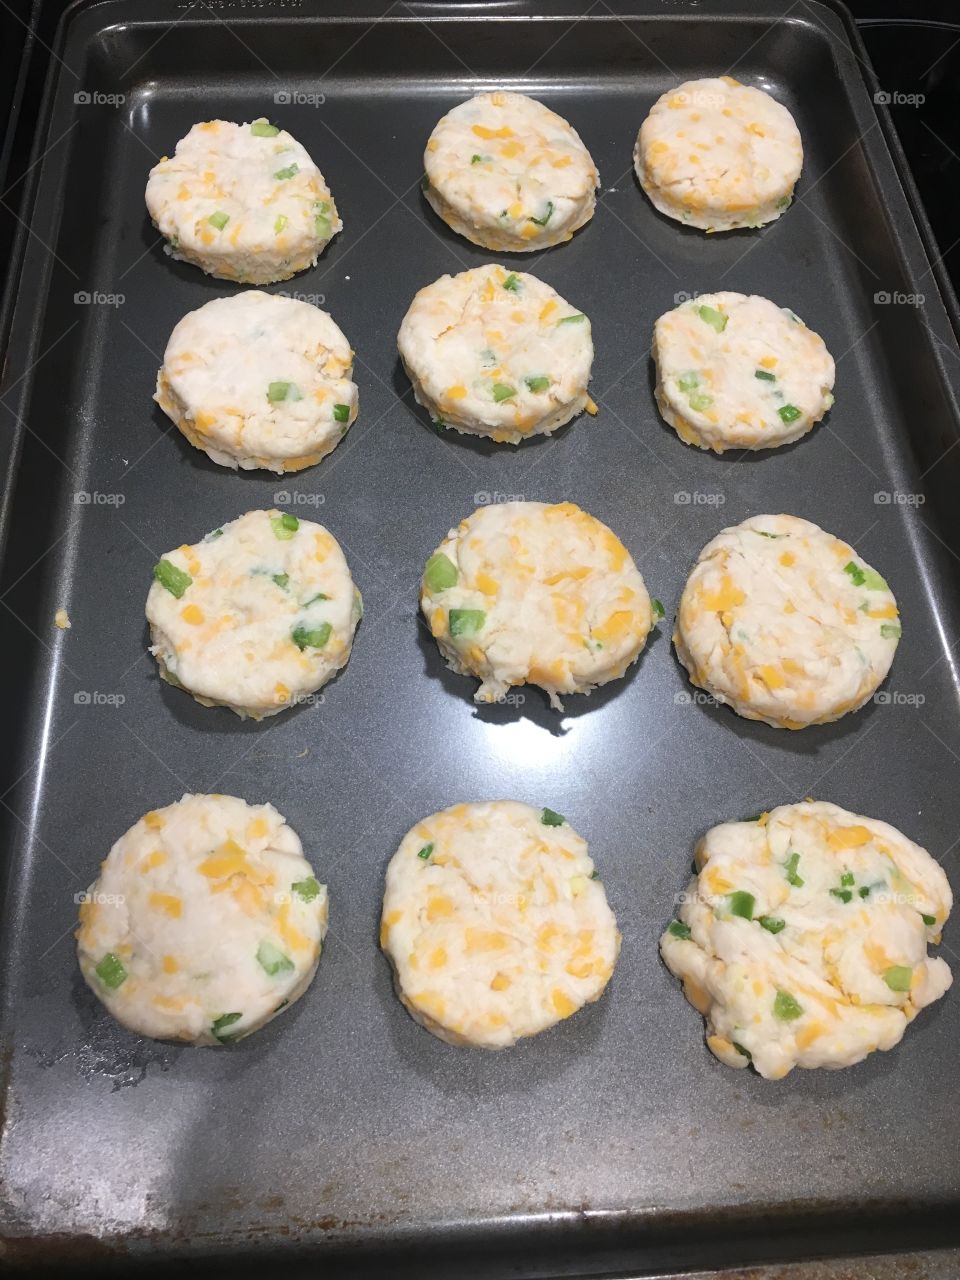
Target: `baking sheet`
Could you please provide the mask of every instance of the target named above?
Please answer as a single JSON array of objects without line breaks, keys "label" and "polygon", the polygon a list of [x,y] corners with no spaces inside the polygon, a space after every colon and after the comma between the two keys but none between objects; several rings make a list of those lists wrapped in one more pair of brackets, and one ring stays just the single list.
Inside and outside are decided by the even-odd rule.
[{"label": "baking sheet", "polygon": [[[953,1101],[960,1004],[950,996],[919,1018],[898,1050],[841,1073],[797,1072],[777,1085],[719,1067],[702,1045],[702,1022],[657,959],[656,939],[688,874],[694,841],[712,823],[811,794],[893,822],[951,865],[960,825],[956,591],[957,348],[841,14],[822,4],[572,5],[218,5],[109,0],[67,12],[37,144],[39,179],[4,385],[11,469],[2,598],[5,644],[3,1005],[5,1245],[11,1260],[103,1268],[141,1259],[326,1264],[329,1273],[569,1275],[733,1265],[954,1243],[960,1163],[960,1116]],[[670,615],[698,550],[720,528],[760,511],[792,511],[846,538],[890,579],[905,620],[886,702],[833,725],[787,735],[695,701],[664,626],[628,677],[554,714],[534,689],[520,705],[476,709],[472,682],[449,674],[416,616],[417,576],[444,531],[480,503],[514,498],[577,502],[617,531]],[[148,168],[198,119],[267,116],[290,128],[320,163],[346,224],[315,269],[275,287],[325,305],[356,347],[361,417],[331,458],[294,478],[222,471],[185,443],[149,401],[168,332],[184,312],[234,290],[162,255],[141,200]],[[440,114],[471,93],[497,85],[542,97],[576,126],[600,167],[603,188],[595,220],[564,247],[509,262],[536,273],[592,317],[598,416],[515,450],[437,436],[414,404],[395,354],[396,329],[415,290],[437,276],[492,260],[438,223],[418,192],[423,143]],[[286,1016],[222,1054],[143,1041],[116,1026],[82,985],[73,954],[76,900],[114,839],[148,808],[172,802],[188,789],[272,801],[296,828],[331,895],[331,931],[313,988]],[[559,809],[590,842],[624,935],[623,955],[605,998],[566,1023],[501,1055],[456,1051],[418,1029],[396,1001],[376,937],[383,868],[417,818],[454,802],[504,796]],[[342,543],[367,606],[350,663],[317,705],[255,726],[159,684],[141,607],[158,553],[287,492],[292,510],[325,523]],[[799,312],[838,358],[837,403],[827,421],[797,445],[746,459],[708,457],[682,445],[656,415],[648,350],[653,320],[685,295],[721,288],[763,293]],[[807,157],[794,208],[763,231],[707,237],[659,217],[636,186],[629,163],[636,129],[655,97],[678,79],[727,70],[776,94],[798,118]],[[920,303],[873,301],[881,293],[925,296]],[[53,628],[56,607],[69,609],[72,630]]]}]

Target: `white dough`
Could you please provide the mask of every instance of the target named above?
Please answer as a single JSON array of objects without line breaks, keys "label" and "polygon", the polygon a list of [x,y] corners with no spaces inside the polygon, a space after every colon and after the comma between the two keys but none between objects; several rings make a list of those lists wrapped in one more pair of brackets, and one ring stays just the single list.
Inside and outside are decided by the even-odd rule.
[{"label": "white dough", "polygon": [[317,882],[296,834],[271,804],[252,805],[229,795],[186,795],[179,802],[147,813],[114,844],[81,905],[77,934],[79,966],[88,985],[118,1021],[141,1035],[205,1045],[225,1044],[255,1031],[304,994],[317,969],[328,916],[327,888]]},{"label": "white dough", "polygon": [[212,276],[243,283],[262,284],[283,280],[313,265],[329,241],[343,226],[323,176],[303,146],[289,134],[263,119],[243,124],[220,120],[197,123],[178,143],[173,157],[164,157],[150,172],[145,197],[150,218],[167,241],[166,251],[176,259],[196,265]]},{"label": "white dough", "polygon": [[451,531],[427,563],[422,582],[421,605],[431,631],[451,670],[476,676],[483,682],[474,697],[477,702],[495,702],[514,686],[529,683],[545,689],[554,708],[563,709],[559,694],[584,693],[622,676],[642,651],[654,617],[645,584],[626,548],[606,525],[571,503],[510,502],[480,508]]},{"label": "white dough", "polygon": [[357,415],[358,390],[352,380],[353,354],[346,337],[327,313],[305,302],[253,290],[214,300],[181,318],[167,344],[154,398],[190,442],[221,465],[245,469],[263,468],[279,473],[299,470],[319,461],[336,447]]},{"label": "white dough", "polygon": [[833,804],[810,800],[777,808],[755,820],[725,823],[709,830],[697,848],[698,873],[690,883],[675,921],[664,932],[659,947],[669,970],[683,980],[685,995],[707,1020],[707,1046],[727,1066],[744,1067],[750,1060],[761,1075],[779,1080],[795,1066],[843,1068],[897,1044],[917,1012],[943,995],[953,979],[944,959],[927,957],[927,945],[937,943],[952,906],[952,894],[944,871],[929,853],[886,823],[851,813]]},{"label": "white dough", "polygon": [[256,718],[272,715],[317,691],[347,662],[363,605],[340,546],[323,526],[275,511],[251,511],[195,543],[166,553],[156,567],[146,606],[152,644],[163,678],[187,690],[203,705],[225,705],[241,715]]},{"label": "white dough", "polygon": [[561,116],[523,94],[502,91],[480,94],[454,108],[438,122],[426,145],[424,195],[435,211],[455,231],[477,245],[497,251],[534,252],[567,240],[592,217],[599,180],[595,164],[575,130]]},{"label": "white dough", "polygon": [[499,1050],[549,1027],[599,998],[611,977],[620,947],[620,933],[584,841],[558,813],[510,801],[456,805],[419,822],[405,837],[387,868],[380,941],[394,968],[399,997],[412,1016],[435,1035],[453,1044]]},{"label": "white dough", "polygon": [[655,207],[665,215],[709,232],[761,226],[778,218],[790,204],[803,161],[801,137],[790,112],[767,93],[725,76],[684,82],[660,96],[641,126],[634,151],[634,165],[639,181]]}]

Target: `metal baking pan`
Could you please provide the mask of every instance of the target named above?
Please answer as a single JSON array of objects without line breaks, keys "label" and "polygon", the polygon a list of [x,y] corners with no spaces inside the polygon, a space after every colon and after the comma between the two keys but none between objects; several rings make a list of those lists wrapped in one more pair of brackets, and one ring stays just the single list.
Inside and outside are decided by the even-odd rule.
[{"label": "metal baking pan", "polygon": [[[835,1274],[867,1277],[870,1256],[959,1244],[960,1116],[954,1097],[960,999],[952,994],[919,1018],[900,1047],[840,1073],[798,1071],[777,1085],[718,1065],[703,1048],[701,1020],[657,959],[657,938],[688,875],[694,841],[712,823],[812,793],[895,823],[952,866],[960,824],[958,701],[958,349],[864,80],[863,54],[845,12],[829,4],[710,0],[683,9],[653,0],[435,5],[110,1],[73,4],[60,27],[36,144],[37,178],[2,396],[19,428],[6,434],[3,707],[3,1252],[8,1265],[107,1272],[139,1267],[289,1267],[291,1274],[425,1276],[656,1274],[848,1258]],[[664,629],[629,676],[556,715],[532,689],[521,704],[478,710],[417,622],[416,582],[425,557],[458,518],[506,495],[579,502],[621,535],[669,613],[698,550],[721,527],[762,511],[798,513],[847,538],[890,578],[904,615],[904,636],[883,699],[837,724],[789,735],[693,701]],[[316,268],[277,288],[321,298],[356,346],[362,416],[333,456],[290,479],[221,470],[183,442],[149,401],[167,334],[182,314],[231,288],[164,257],[142,207],[146,171],[198,118],[268,115],[287,125],[319,160],[346,224]],[[495,84],[541,96],[573,122],[599,164],[604,187],[595,219],[567,245],[522,261],[592,317],[598,416],[515,450],[438,437],[414,405],[396,360],[395,331],[416,288],[489,258],[437,222],[418,191],[423,141],[445,108]],[[81,984],[72,941],[76,902],[113,840],[143,812],[191,789],[271,800],[298,830],[332,898],[332,929],[313,988],[287,1015],[228,1051],[201,1051],[141,1040],[116,1025]],[[398,1003],[375,939],[384,865],[414,820],[454,801],[501,796],[557,807],[590,841],[625,938],[609,993],[570,1021],[503,1054],[457,1051],[417,1028]],[[317,705],[253,725],[162,686],[146,650],[142,604],[157,555],[284,491],[342,541],[368,607],[349,666]],[[648,348],[653,320],[680,295],[720,288],[763,293],[793,308],[824,337],[838,361],[837,406],[807,440],[767,455],[719,459],[683,446],[656,416]],[[636,129],[655,97],[678,79],[724,71],[772,90],[797,116],[807,156],[794,208],[767,229],[706,237],[659,217],[637,188],[629,165]],[[72,631],[53,627],[56,607],[69,609]],[[943,952],[957,962],[952,922]]]}]

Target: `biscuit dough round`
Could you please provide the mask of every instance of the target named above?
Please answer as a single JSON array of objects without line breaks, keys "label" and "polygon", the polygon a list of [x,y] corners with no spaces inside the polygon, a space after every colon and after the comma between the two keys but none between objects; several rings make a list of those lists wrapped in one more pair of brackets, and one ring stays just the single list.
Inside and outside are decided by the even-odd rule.
[{"label": "biscuit dough round", "polygon": [[599,179],[596,166],[576,131],[568,122],[541,103],[522,94],[502,91],[480,94],[458,105],[439,121],[428,140],[424,156],[424,194],[434,211],[456,232],[476,244],[496,251],[533,252],[569,240],[593,215]]},{"label": "biscuit dough round", "polygon": [[953,903],[945,872],[929,853],[887,823],[853,814],[831,803],[809,800],[777,808],[752,820],[724,823],[709,830],[696,849],[697,875],[691,880],[675,920],[660,938],[661,955],[671,972],[683,981],[686,997],[706,1018],[707,1046],[726,1066],[745,1067],[750,1061],[762,1076],[779,1080],[795,1066],[839,1068],[854,1065],[876,1049],[888,1050],[898,1043],[917,1012],[943,995],[953,978],[944,959],[927,957],[927,944],[937,944]]},{"label": "biscuit dough round", "polygon": [[328,918],[327,889],[316,880],[298,837],[271,804],[252,805],[229,795],[185,795],[176,803],[148,812],[114,844],[81,905],[77,936],[79,966],[88,985],[116,1019],[140,1035],[204,1045],[224,1044],[254,1032],[304,994],[316,971]]},{"label": "biscuit dough round", "polygon": [[550,287],[531,275],[491,265],[438,279],[418,292],[402,322],[397,346],[418,402],[425,407],[437,424],[467,433],[515,444],[532,435],[552,433],[582,411],[598,411],[587,393],[594,353],[590,321]]},{"label": "biscuit dough round", "polygon": [[242,124],[217,119],[196,124],[177,144],[173,157],[165,157],[150,171],[145,196],[149,216],[166,241],[165,252],[178,260],[194,264],[211,276],[244,283],[262,284],[283,280],[316,264],[319,255],[343,225],[322,174],[303,146],[287,132],[262,119]]},{"label": "biscuit dough round", "polygon": [[185,544],[166,554],[156,566],[145,609],[154,653],[164,679],[186,690],[202,705],[225,705],[240,715],[259,719],[276,713],[316,692],[346,664],[363,605],[338,542],[323,526],[274,510],[250,512],[214,531],[194,545]]},{"label": "biscuit dough round", "polygon": [[334,449],[357,416],[358,391],[352,379],[353,353],[345,336],[327,313],[303,301],[253,290],[214,300],[182,317],[168,340],[154,398],[188,440],[218,464],[234,468],[295,471],[317,463]]},{"label": "biscuit dough round", "polygon": [[621,943],[615,920],[584,841],[559,814],[510,800],[458,805],[425,818],[408,832],[387,868],[380,941],[393,966],[398,995],[414,1019],[439,1038],[456,1045],[501,1049],[551,1026],[600,997],[613,972]]},{"label": "biscuit dough round", "polygon": [[693,683],[747,718],[791,729],[830,722],[865,705],[889,672],[900,635],[897,604],[888,585],[849,545],[806,520],[783,514],[755,516],[723,531],[704,547],[681,595],[674,638],[677,653]]},{"label": "biscuit dough round", "polygon": [[820,336],[808,328],[793,312],[759,296],[722,292],[702,295],[661,316],[655,325],[652,351],[657,370],[656,397],[661,414],[685,442],[720,453],[728,449],[760,450],[787,444],[806,434],[833,404],[834,362]]},{"label": "biscuit dough round", "polygon": [[653,622],[653,610],[644,582],[626,548],[608,527],[572,503],[510,502],[480,508],[449,533],[426,565],[422,581],[421,606],[437,645],[452,670],[481,679],[475,702],[496,702],[513,686],[529,683],[545,689],[554,708],[562,710],[559,694],[591,692],[595,687],[621,677],[639,656]]},{"label": "biscuit dough round", "polygon": [[641,126],[634,151],[634,165],[641,186],[660,213],[709,232],[758,227],[779,218],[791,202],[804,159],[801,138],[791,113],[767,93],[724,76],[687,81],[660,96]]}]

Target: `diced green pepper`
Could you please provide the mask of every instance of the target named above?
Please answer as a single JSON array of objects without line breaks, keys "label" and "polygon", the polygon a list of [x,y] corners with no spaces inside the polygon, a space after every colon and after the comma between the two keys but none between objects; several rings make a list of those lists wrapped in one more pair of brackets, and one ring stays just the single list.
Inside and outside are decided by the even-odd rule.
[{"label": "diced green pepper", "polygon": [[282,214],[277,216],[274,223],[274,233],[278,235],[282,232],[288,223],[288,217]]},{"label": "diced green pepper", "polygon": [[843,570],[851,579],[856,586],[860,586],[864,584],[866,576],[863,570],[854,561],[850,561],[845,565]]},{"label": "diced green pepper", "polygon": [[502,288],[508,291],[514,292],[518,292],[520,287],[520,281],[519,276],[515,273],[510,273],[502,283]]},{"label": "diced green pepper", "polygon": [[343,423],[348,422],[350,410],[349,405],[337,403],[333,408],[333,413],[334,419],[338,422]]},{"label": "diced green pepper", "polygon": [[689,940],[691,936],[691,930],[688,925],[678,920],[674,920],[669,924],[667,932],[672,936],[682,940]]},{"label": "diced green pepper", "polygon": [[154,566],[153,576],[162,586],[178,599],[182,597],[187,588],[192,584],[192,579],[189,574],[179,568],[167,559],[162,559]]},{"label": "diced green pepper", "polygon": [[764,929],[772,934],[776,934],[783,930],[785,926],[785,922],[782,918],[765,915],[758,918],[758,922]]},{"label": "diced green pepper", "polygon": [[315,234],[322,239],[329,239],[332,232],[332,224],[330,216],[330,201],[325,201],[315,202],[314,207],[316,211],[314,219]]},{"label": "diced green pepper", "polygon": [[275,584],[282,589],[286,589],[289,582],[289,575],[286,573],[280,573],[278,574],[272,575],[272,579]]},{"label": "diced green pepper", "polygon": [[661,601],[656,598],[651,598],[651,610],[654,624],[665,617],[665,610]]},{"label": "diced green pepper", "polygon": [[280,131],[278,127],[272,124],[265,118],[261,118],[251,123],[250,127],[252,135],[260,137],[273,137],[278,135]]},{"label": "diced green pepper", "polygon": [[693,392],[688,396],[688,401],[692,410],[696,412],[701,412],[708,408],[713,402],[713,398],[710,395],[703,392]]},{"label": "diced green pepper", "polygon": [[425,569],[423,581],[426,588],[432,592],[438,592],[448,589],[457,583],[459,576],[458,569],[448,557],[442,552],[436,552],[428,559]]},{"label": "diced green pepper", "polygon": [[226,226],[230,219],[230,215],[222,211],[216,211],[208,217],[207,221],[217,229],[221,230]]},{"label": "diced green pepper", "polygon": [[863,567],[864,581],[863,585],[869,590],[889,590],[888,582],[875,570],[867,566]]},{"label": "diced green pepper", "polygon": [[288,513],[270,517],[271,526],[275,537],[279,540],[291,540],[299,528],[299,522],[298,518]]},{"label": "diced green pepper", "polygon": [[544,376],[526,377],[525,382],[529,390],[534,393],[541,393],[545,391],[549,388],[551,382],[550,378]]},{"label": "diced green pepper", "polygon": [[474,164],[482,162],[483,158],[482,154],[473,154],[471,158],[471,164]]},{"label": "diced green pepper", "polygon": [[566,821],[563,815],[549,808],[546,807],[542,810],[541,817],[542,824],[550,827],[558,827],[564,825]]},{"label": "diced green pepper", "polygon": [[105,954],[95,967],[95,972],[102,983],[107,987],[113,990],[117,989],[127,978],[127,971],[121,959],[116,953],[111,952]]},{"label": "diced green pepper", "polygon": [[901,625],[893,623],[882,623],[880,629],[880,634],[882,638],[893,639],[898,639],[901,635]]},{"label": "diced green pepper", "polygon": [[538,218],[531,216],[528,220],[539,226],[545,227],[552,216],[555,207],[552,201],[547,200],[545,207],[545,212],[542,218]]},{"label": "diced green pepper", "polygon": [[748,920],[752,919],[755,906],[755,896],[747,891],[734,891],[728,895],[729,910],[732,916]]},{"label": "diced green pepper", "polygon": [[269,941],[264,940],[259,944],[256,956],[257,960],[266,973],[272,976],[295,969],[293,963],[282,951]]},{"label": "diced green pepper", "polygon": [[795,406],[791,404],[782,405],[778,410],[778,414],[785,424],[790,424],[797,420],[801,415],[801,411]]},{"label": "diced green pepper", "polygon": [[698,387],[700,383],[700,378],[698,373],[694,371],[689,371],[680,375],[678,379],[678,386],[681,391],[688,392]]},{"label": "diced green pepper", "polygon": [[557,321],[557,325],[560,325],[583,322],[586,318],[585,314],[581,313],[576,313],[571,315],[564,317]]},{"label": "diced green pepper", "polygon": [[755,372],[755,378],[760,380],[772,382],[776,381],[776,376],[768,371],[761,369],[757,369]]},{"label": "diced green pepper", "polygon": [[314,900],[320,893],[321,887],[316,878],[311,876],[297,882],[292,883],[291,888],[294,893],[303,901],[308,903]]},{"label": "diced green pepper", "polygon": [[792,994],[782,990],[778,990],[775,997],[773,1008],[774,1016],[780,1020],[791,1021],[801,1016],[803,1012],[803,1008]]},{"label": "diced green pepper", "polygon": [[909,966],[895,965],[887,968],[884,973],[883,978],[888,987],[894,992],[905,993],[910,991],[913,973],[913,969]]},{"label": "diced green pepper", "polygon": [[280,403],[286,401],[298,401],[303,398],[300,390],[294,382],[276,381],[268,383],[267,398],[272,403]]},{"label": "diced green pepper", "polygon": [[734,1047],[737,1051],[739,1053],[750,1061],[752,1061],[752,1055],[750,1051],[737,1041],[731,1041]]},{"label": "diced green pepper", "polygon": [[486,620],[486,614],[483,610],[469,609],[451,609],[449,615],[449,629],[451,637],[476,634],[483,626]]},{"label": "diced green pepper", "polygon": [[933,927],[936,923],[936,916],[921,913],[921,917],[924,923],[928,927]]},{"label": "diced green pepper", "polygon": [[435,847],[434,842],[429,842],[418,851],[417,857],[425,861],[429,859]]},{"label": "diced green pepper", "polygon": [[309,629],[303,626],[296,627],[292,633],[292,640],[302,652],[307,648],[323,648],[329,639],[333,627],[328,621],[315,628]]},{"label": "diced green pepper", "polygon": [[855,884],[855,877],[853,873],[847,871],[842,874],[840,880],[841,886],[848,887]]},{"label": "diced green pepper", "polygon": [[211,1034],[221,1043],[228,1043],[235,1037],[222,1035],[221,1032],[238,1021],[243,1016],[241,1012],[232,1012],[221,1015],[212,1021],[211,1028]]},{"label": "diced green pepper", "polygon": [[299,172],[299,165],[294,161],[292,164],[275,172],[273,176],[277,180],[286,180],[291,178]]},{"label": "diced green pepper", "polygon": [[708,305],[704,304],[697,307],[697,313],[701,320],[708,324],[718,333],[723,332],[728,322],[728,317],[720,311]]},{"label": "diced green pepper", "polygon": [[784,868],[787,881],[793,886],[798,888],[803,886],[805,882],[798,874],[797,870],[800,856],[798,852],[792,852],[787,861]]},{"label": "diced green pepper", "polygon": [[306,608],[318,601],[325,601],[330,599],[331,597],[321,591],[313,596],[304,603],[303,607]]},{"label": "diced green pepper", "polygon": [[495,402],[499,403],[516,396],[516,388],[506,384],[498,383],[493,385],[492,391],[493,397]]},{"label": "diced green pepper", "polygon": [[843,903],[849,903],[852,899],[853,895],[852,890],[845,888],[830,888],[829,893]]}]

